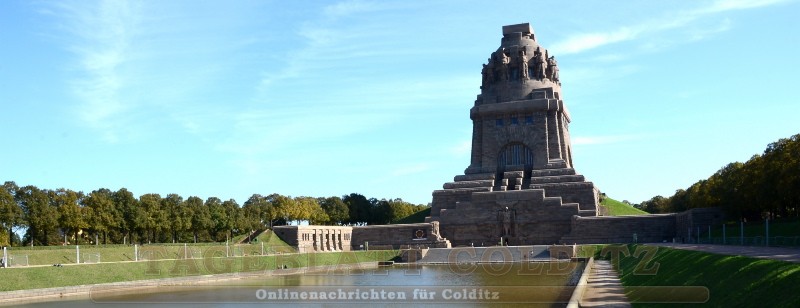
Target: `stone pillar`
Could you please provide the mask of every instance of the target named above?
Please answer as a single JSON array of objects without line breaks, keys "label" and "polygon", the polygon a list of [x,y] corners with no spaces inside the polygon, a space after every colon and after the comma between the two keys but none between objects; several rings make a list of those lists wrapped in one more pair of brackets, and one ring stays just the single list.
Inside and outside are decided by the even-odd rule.
[{"label": "stone pillar", "polygon": [[326,251],[330,251],[331,246],[330,243],[330,230],[324,230],[325,238],[325,247],[324,247]]},{"label": "stone pillar", "polygon": [[568,166],[570,165],[569,161],[567,157],[567,148],[568,142],[567,138],[565,124],[566,126],[566,118],[563,113],[558,113],[559,121],[558,126],[560,149],[560,156],[566,163],[567,161]]},{"label": "stone pillar", "polygon": [[470,169],[476,169],[483,166],[481,161],[482,155],[482,131],[483,119],[474,119],[473,122],[472,145]]},{"label": "stone pillar", "polygon": [[316,251],[314,252],[319,251],[319,245],[318,247],[319,237],[318,230],[314,228],[312,237],[313,243],[313,250]]},{"label": "stone pillar", "polygon": [[558,111],[550,110],[547,115],[547,135],[549,152],[548,155],[548,161],[557,158],[561,158],[561,150],[560,141],[559,126]]}]

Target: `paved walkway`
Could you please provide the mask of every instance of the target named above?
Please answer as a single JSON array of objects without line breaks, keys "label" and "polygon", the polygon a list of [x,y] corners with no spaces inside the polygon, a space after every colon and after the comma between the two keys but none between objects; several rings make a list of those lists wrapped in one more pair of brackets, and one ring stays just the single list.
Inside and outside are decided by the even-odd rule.
[{"label": "paved walkway", "polygon": [[632,307],[625,295],[624,290],[620,281],[619,276],[611,264],[609,260],[595,260],[589,276],[587,288],[579,304],[582,307]]},{"label": "paved walkway", "polygon": [[688,250],[701,251],[711,253],[729,255],[738,255],[757,258],[771,259],[796,263],[800,263],[800,249],[796,248],[774,247],[752,246],[715,245],[711,244],[685,244],[663,243],[649,243],[645,245],[667,247]]}]

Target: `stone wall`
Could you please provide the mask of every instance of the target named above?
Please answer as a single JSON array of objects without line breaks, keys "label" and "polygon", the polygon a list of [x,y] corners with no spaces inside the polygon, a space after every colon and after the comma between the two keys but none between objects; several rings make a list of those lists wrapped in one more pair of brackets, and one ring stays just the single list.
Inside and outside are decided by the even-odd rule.
[{"label": "stone wall", "polygon": [[345,226],[277,226],[272,229],[283,241],[292,246],[297,247],[299,252],[328,251],[350,251],[353,231],[353,227]]},{"label": "stone wall", "polygon": [[450,243],[439,235],[439,222],[427,223],[365,226],[320,226],[316,225],[304,226],[275,226],[272,231],[288,244],[297,248],[299,252],[348,251],[366,249],[365,242],[374,249],[395,249],[413,247],[424,247],[443,248],[450,247]]},{"label": "stone wall", "polygon": [[[473,193],[471,202],[459,202],[455,208],[442,210],[438,218],[441,223],[442,235],[446,237],[456,246],[491,246],[499,244],[500,238],[504,237],[504,243],[509,245],[550,244],[558,243],[562,236],[569,233],[571,226],[570,221],[573,216],[579,215],[578,204],[563,204],[560,198],[545,197],[543,189],[529,190]],[[504,222],[504,211],[509,211],[508,222]],[[504,224],[508,224],[510,230],[504,230]]]},{"label": "stone wall", "polygon": [[560,240],[561,244],[628,243],[634,242],[634,233],[636,237],[636,242],[653,242],[672,241],[676,231],[676,214],[652,214],[650,215],[610,216],[582,217],[578,216],[572,217],[571,232]]},{"label": "stone wall", "polygon": [[709,226],[723,224],[725,215],[721,208],[695,208],[677,214],[676,219],[676,234],[677,240],[681,242],[686,241],[691,241],[692,239],[697,237],[698,233],[703,234],[707,234]]},{"label": "stone wall", "polygon": [[353,239],[352,244],[354,250],[364,248],[365,243],[368,243],[370,249],[395,249],[413,247],[419,247],[442,248],[450,247],[450,243],[446,239],[441,237],[439,231],[439,222],[431,223],[400,224],[388,225],[360,226],[353,227]]}]

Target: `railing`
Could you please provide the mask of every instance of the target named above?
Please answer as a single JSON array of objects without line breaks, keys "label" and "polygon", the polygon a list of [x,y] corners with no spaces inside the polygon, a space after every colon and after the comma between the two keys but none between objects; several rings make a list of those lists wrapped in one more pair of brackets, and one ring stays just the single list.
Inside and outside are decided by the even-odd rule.
[{"label": "railing", "polygon": [[685,243],[751,246],[790,247],[800,247],[800,230],[796,230],[800,224],[796,221],[787,220],[781,221],[764,220],[763,221],[732,223],[719,225],[703,226],[696,226],[683,232],[688,232],[688,237],[676,239]]}]

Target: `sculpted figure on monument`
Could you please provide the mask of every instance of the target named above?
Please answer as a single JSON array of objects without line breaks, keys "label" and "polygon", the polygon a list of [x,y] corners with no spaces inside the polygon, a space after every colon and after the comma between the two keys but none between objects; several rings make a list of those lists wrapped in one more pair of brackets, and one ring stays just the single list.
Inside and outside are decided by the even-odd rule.
[{"label": "sculpted figure on monument", "polygon": [[502,236],[507,236],[511,235],[512,226],[513,220],[513,212],[507,207],[505,207],[505,209],[500,211],[499,215],[502,223]]},{"label": "sculpted figure on monument", "polygon": [[519,51],[519,57],[518,57],[520,69],[521,80],[525,80],[529,79],[528,70],[528,65],[526,57],[526,51],[523,49]]},{"label": "sculpted figure on monument", "polygon": [[483,66],[483,86],[487,86],[493,83],[494,81],[494,62],[492,58],[489,58],[486,65],[485,63]]},{"label": "sculpted figure on monument", "polygon": [[555,82],[559,82],[559,70],[554,56],[548,58],[548,71],[547,69],[548,77],[549,79]]},{"label": "sculpted figure on monument", "polygon": [[501,49],[501,50],[498,56],[497,55],[499,70],[499,75],[500,75],[498,79],[502,81],[506,81],[509,80],[509,70],[508,65],[510,62],[510,58],[506,55],[505,50],[506,49]]},{"label": "sculpted figure on monument", "polygon": [[486,88],[491,82],[491,78],[493,74],[492,70],[491,70],[487,64],[483,64],[482,73],[482,89]]},{"label": "sculpted figure on monument", "polygon": [[546,63],[544,54],[543,54],[538,46],[534,54],[534,60],[535,58],[534,67],[534,78],[538,80],[544,79],[546,76]]}]

